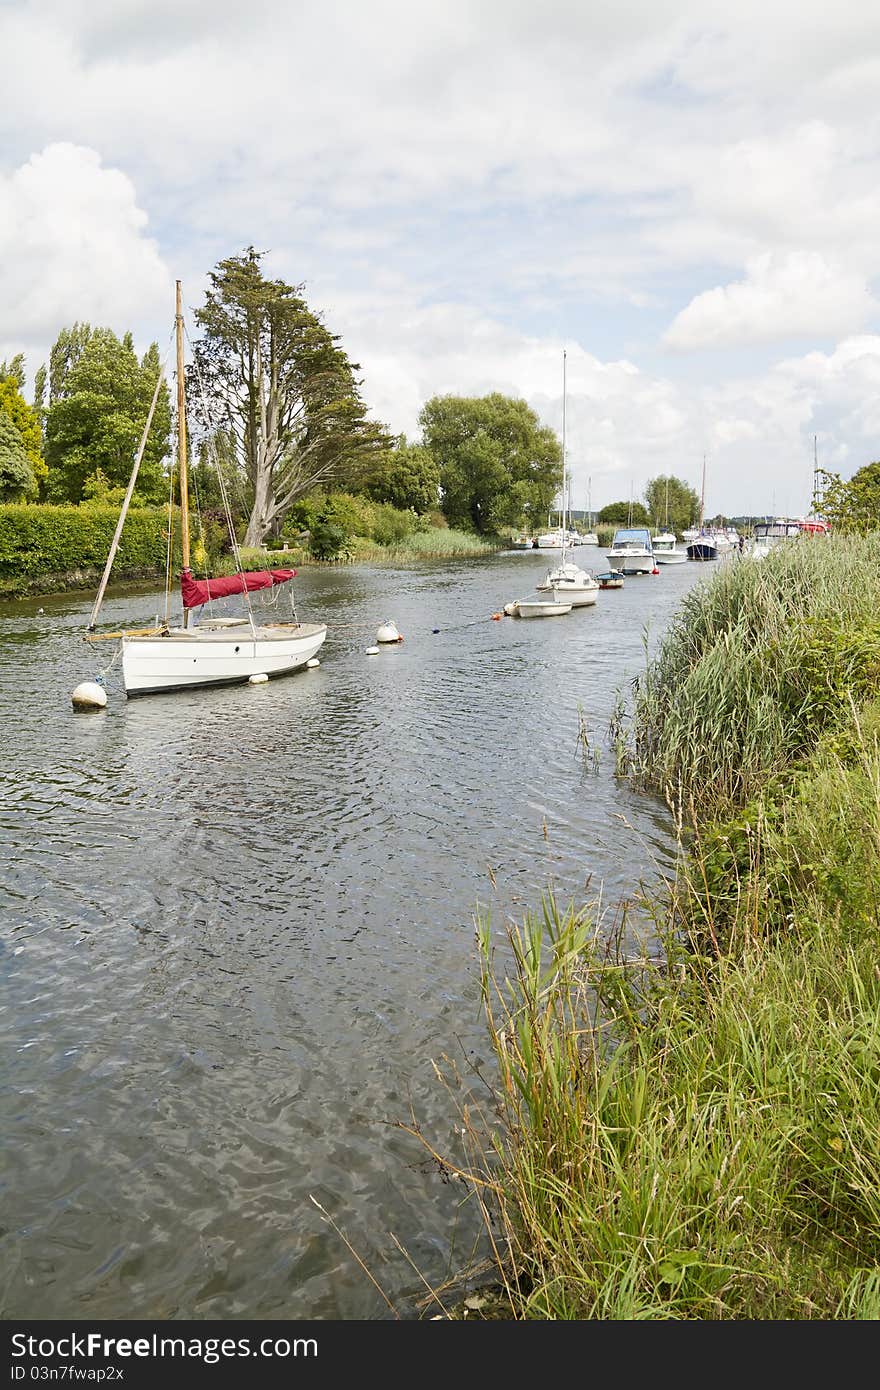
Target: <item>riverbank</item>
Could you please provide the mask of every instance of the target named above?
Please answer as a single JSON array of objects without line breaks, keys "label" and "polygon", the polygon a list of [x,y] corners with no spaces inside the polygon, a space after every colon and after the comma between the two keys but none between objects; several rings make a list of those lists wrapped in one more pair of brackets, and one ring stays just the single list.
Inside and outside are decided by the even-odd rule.
[{"label": "riverbank", "polygon": [[[503,541],[492,541],[446,528],[433,528],[428,531],[414,534],[402,542],[386,546],[357,537],[344,555],[332,560],[318,560],[305,547],[292,545],[285,549],[245,548],[240,551],[243,569],[291,567],[299,569],[309,566],[330,567],[340,564],[372,564],[405,565],[427,560],[488,556],[503,548]],[[0,574],[0,598],[7,599],[97,590],[103,571],[103,563],[80,564],[68,568],[39,569],[40,557],[30,552],[9,561]],[[160,555],[153,563],[132,563],[123,555],[114,566],[112,580],[114,585],[150,582],[165,583],[164,555]],[[220,575],[235,573],[236,565],[231,555],[217,559],[210,572]],[[57,557],[47,562],[57,565]]]},{"label": "riverbank", "polygon": [[601,923],[599,910],[563,909],[552,901],[498,938],[484,922],[479,933],[483,1006],[499,1074],[490,1105],[471,1106],[464,1118],[466,1157],[454,1165],[481,1206],[497,1258],[507,1317],[565,1319],[875,1319],[879,1316],[880,1164],[880,983],[876,947],[880,898],[880,535],[781,547],[762,562],[736,561],[688,594],[615,729],[621,771],[647,789],[664,794],[681,830],[677,870],[644,896],[656,929],[640,953]]}]

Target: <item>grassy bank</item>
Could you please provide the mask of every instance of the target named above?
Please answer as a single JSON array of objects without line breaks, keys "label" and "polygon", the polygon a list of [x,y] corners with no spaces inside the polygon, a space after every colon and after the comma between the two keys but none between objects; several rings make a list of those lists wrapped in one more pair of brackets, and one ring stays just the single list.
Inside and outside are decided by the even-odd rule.
[{"label": "grassy bank", "polygon": [[[317,561],[305,545],[291,544],[288,549],[242,548],[240,552],[243,569],[296,568],[325,563],[405,565],[430,559],[452,559],[488,556],[503,547],[499,543],[443,527],[413,534],[401,542],[386,545],[356,536],[337,560]],[[96,589],[103,571],[104,560],[98,558],[105,543],[108,550],[117,515],[108,511],[96,532],[96,540],[83,562],[63,567],[63,548],[59,548],[57,556],[46,554],[37,544],[26,550],[19,546],[5,564],[0,553],[0,598]],[[122,549],[113,570],[113,582],[149,581],[164,582],[165,564],[163,530],[165,513],[150,513],[148,542],[158,542],[152,557],[146,547]],[[233,574],[237,567],[234,558],[229,555],[210,560],[210,574]],[[31,508],[32,512],[48,513],[51,509],[72,514],[76,509]],[[147,512],[140,512],[137,520],[147,517]],[[59,568],[44,568],[54,564]]]},{"label": "grassy bank", "polygon": [[538,1318],[873,1319],[880,1317],[880,792],[880,536],[792,546],[759,563],[735,560],[688,597],[637,689],[625,729],[625,765],[644,785],[667,792],[683,829],[679,870],[652,895],[656,934],[651,951],[627,956],[587,911],[561,911],[551,902],[499,941],[481,929],[483,1001],[499,1074],[492,1105],[467,1110],[468,1157],[458,1165],[482,1204],[497,1257],[501,1316]]}]

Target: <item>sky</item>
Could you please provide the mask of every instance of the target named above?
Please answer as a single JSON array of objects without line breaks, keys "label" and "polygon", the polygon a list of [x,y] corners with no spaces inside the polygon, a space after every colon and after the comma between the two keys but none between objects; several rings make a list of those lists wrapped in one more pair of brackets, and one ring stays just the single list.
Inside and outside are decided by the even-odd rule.
[{"label": "sky", "polygon": [[563,438],[574,508],[640,497],[648,479],[670,473],[702,491],[705,460],[705,514],[803,514],[810,509],[814,463],[847,477],[880,453],[880,7],[865,0],[739,0],[736,6],[708,0],[443,0],[247,0],[0,0],[0,359],[23,350],[31,379],[61,328],[83,320],[168,346],[176,278],[191,310],[201,304],[210,268],[251,244],[265,254],[264,271],[297,286],[357,364],[372,417],[416,441],[420,407],[435,394],[521,396]]}]

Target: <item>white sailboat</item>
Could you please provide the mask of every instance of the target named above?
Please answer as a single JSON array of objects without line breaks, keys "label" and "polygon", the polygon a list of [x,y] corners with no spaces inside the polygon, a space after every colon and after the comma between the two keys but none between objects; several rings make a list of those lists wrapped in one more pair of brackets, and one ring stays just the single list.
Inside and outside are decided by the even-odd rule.
[{"label": "white sailboat", "polygon": [[[302,623],[296,619],[256,624],[250,598],[252,592],[290,583],[297,571],[288,569],[243,572],[232,525],[230,529],[238,570],[235,575],[196,580],[191,572],[189,502],[183,349],[183,319],[180,281],[176,285],[176,314],[178,457],[182,543],[181,593],[183,610],[180,626],[158,623],[154,629],[115,633],[121,640],[123,680],[126,696],[229,684],[275,676],[302,668],[314,658],[327,636],[326,624]],[[89,625],[89,634],[93,633],[137,476],[159,390],[160,376]],[[242,594],[245,617],[212,616],[211,600]],[[193,627],[189,622],[191,611],[208,604],[209,615]]]},{"label": "white sailboat", "polygon": [[568,560],[568,539],[566,505],[567,495],[566,410],[567,387],[566,380],[566,353],[564,349],[563,354],[563,421],[562,436],[563,472],[562,495],[562,551],[560,563],[549,570],[543,581],[536,586],[538,592],[552,592],[560,599],[576,607],[589,606],[596,603],[600,586],[597,580],[588,572]]},{"label": "white sailboat", "polygon": [[704,454],[703,460],[699,527],[696,535],[687,544],[687,559],[694,561],[704,562],[716,560],[719,555],[719,549],[713,532],[704,526],[706,461]]},{"label": "white sailboat", "polygon": [[598,546],[599,542],[598,536],[593,529],[593,523],[591,503],[591,476],[588,480],[587,507],[587,531],[582,535],[581,540],[582,544]]},{"label": "white sailboat", "polygon": [[658,564],[666,565],[686,563],[688,557],[686,550],[679,548],[677,544],[677,537],[669,528],[669,481],[667,477],[666,484],[665,525],[664,531],[652,537],[652,547],[655,559]]}]

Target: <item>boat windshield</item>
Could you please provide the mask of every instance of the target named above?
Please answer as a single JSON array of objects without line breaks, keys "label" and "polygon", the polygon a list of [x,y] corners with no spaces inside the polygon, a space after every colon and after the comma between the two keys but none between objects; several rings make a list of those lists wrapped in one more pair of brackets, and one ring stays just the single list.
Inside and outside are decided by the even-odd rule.
[{"label": "boat windshield", "polygon": [[615,531],[613,546],[638,544],[639,545],[648,545],[650,541],[650,532],[646,529],[633,528]]}]

